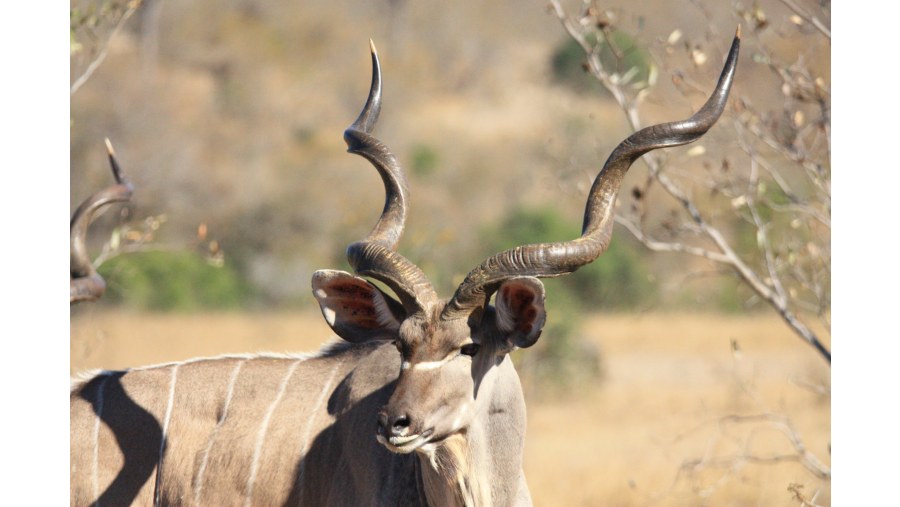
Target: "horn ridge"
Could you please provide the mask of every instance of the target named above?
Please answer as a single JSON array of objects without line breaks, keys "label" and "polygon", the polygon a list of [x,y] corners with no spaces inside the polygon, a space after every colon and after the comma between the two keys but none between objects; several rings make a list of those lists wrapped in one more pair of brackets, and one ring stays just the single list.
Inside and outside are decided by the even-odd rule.
[{"label": "horn ridge", "polygon": [[446,320],[466,316],[476,309],[484,307],[492,294],[503,281],[514,276],[556,277],[570,273],[598,258],[608,247],[613,231],[615,201],[626,172],[639,157],[652,150],[686,144],[697,140],[713,126],[724,110],[736,70],[740,44],[740,29],[738,29],[715,89],[709,98],[699,110],[686,120],[649,126],[630,135],[615,148],[599,172],[593,184],[586,203],[581,237],[565,242],[531,244],[516,247],[491,256],[470,272],[458,287],[454,295],[443,311],[441,317]]},{"label": "horn ridge", "polygon": [[98,299],[103,293],[106,287],[105,281],[97,272],[88,254],[85,243],[88,228],[97,212],[109,204],[129,201],[133,192],[133,185],[125,178],[124,173],[119,165],[110,141],[105,139],[110,165],[116,183],[92,195],[80,204],[72,216],[70,222],[70,304],[85,301]]},{"label": "horn ridge", "polygon": [[382,83],[380,62],[374,44],[370,39],[372,62],[372,78],[368,98],[356,120],[344,132],[344,139],[350,153],[359,155],[368,160],[377,170],[383,182],[385,191],[385,204],[381,215],[370,233],[363,239],[348,246],[347,259],[357,274],[374,278],[386,284],[397,294],[408,314],[424,311],[437,296],[424,273],[413,263],[395,251],[403,232],[408,211],[409,192],[406,178],[396,158],[385,144],[371,134],[380,115],[382,100]]}]

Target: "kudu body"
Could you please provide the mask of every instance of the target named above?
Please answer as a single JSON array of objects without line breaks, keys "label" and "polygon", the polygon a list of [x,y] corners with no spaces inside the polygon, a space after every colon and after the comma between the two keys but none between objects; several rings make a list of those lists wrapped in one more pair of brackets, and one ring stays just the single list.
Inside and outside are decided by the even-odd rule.
[{"label": "kudu body", "polygon": [[[371,134],[381,107],[381,74],[377,54],[372,47],[373,78],[368,100],[357,120],[344,133],[350,151],[368,159],[381,174],[387,194],[384,212],[367,238],[348,247],[348,258],[356,273],[327,270],[314,273],[311,288],[329,325],[341,339],[309,357],[261,355],[206,358],[116,372],[101,371],[74,383],[71,396],[71,504],[248,505],[354,506],[359,505],[503,506],[531,504],[522,466],[526,422],[524,396],[508,352],[535,344],[545,321],[544,288],[538,277],[562,276],[596,259],[609,245],[615,199],[624,174],[635,159],[652,149],[689,143],[708,131],[723,111],[735,70],[739,41],[736,36],[713,97],[692,117],[684,121],[647,127],[620,143],[599,173],[587,202],[582,237],[567,242],[526,245],[496,254],[471,271],[449,300],[438,298],[423,271],[395,251],[407,214],[407,183],[391,152]],[[378,280],[394,291],[396,299],[362,277]]]}]

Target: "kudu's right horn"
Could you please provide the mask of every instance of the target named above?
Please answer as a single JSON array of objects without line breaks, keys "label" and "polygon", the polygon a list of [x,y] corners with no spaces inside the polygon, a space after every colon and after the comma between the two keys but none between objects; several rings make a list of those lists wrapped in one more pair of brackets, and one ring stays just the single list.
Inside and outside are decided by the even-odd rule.
[{"label": "kudu's right horn", "polygon": [[517,276],[555,277],[567,274],[593,261],[605,251],[610,242],[614,221],[614,206],[617,194],[625,174],[635,160],[651,150],[687,144],[698,139],[712,127],[723,112],[734,76],[737,63],[740,43],[740,27],[738,27],[724,67],[712,96],[695,114],[686,120],[650,126],[635,132],[616,147],[596,177],[587,200],[584,216],[582,236],[572,241],[523,245],[495,254],[484,261],[467,275],[442,313],[443,320],[468,317],[474,311],[484,308],[491,296],[503,281]]}]

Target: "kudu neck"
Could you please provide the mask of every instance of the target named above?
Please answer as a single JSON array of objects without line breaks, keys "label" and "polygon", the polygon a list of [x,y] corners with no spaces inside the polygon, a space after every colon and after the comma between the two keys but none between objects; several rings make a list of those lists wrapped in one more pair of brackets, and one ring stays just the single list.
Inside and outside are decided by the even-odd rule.
[{"label": "kudu neck", "polygon": [[[488,507],[492,505],[491,492],[486,480],[492,475],[491,470],[483,470],[490,463],[481,454],[484,447],[483,435],[477,436],[483,430],[474,428],[465,434],[454,435],[446,440],[441,446],[431,453],[419,455],[419,467],[428,505],[437,506],[468,507]],[[473,440],[482,441],[477,445]]]},{"label": "kudu neck", "polygon": [[466,430],[445,440],[442,445],[429,454],[419,454],[418,466],[428,504],[435,506],[486,507],[509,504],[516,493],[517,482],[508,479],[520,475],[525,431],[525,410],[524,397],[518,376],[509,357],[505,356],[499,363],[491,367],[486,374],[476,402],[477,415]]}]

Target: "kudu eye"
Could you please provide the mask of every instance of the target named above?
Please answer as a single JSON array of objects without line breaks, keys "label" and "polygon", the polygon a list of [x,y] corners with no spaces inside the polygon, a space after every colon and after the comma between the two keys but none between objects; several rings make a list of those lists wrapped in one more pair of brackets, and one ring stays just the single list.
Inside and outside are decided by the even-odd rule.
[{"label": "kudu eye", "polygon": [[460,348],[460,353],[467,356],[473,356],[477,354],[480,348],[480,345],[476,343],[471,343],[465,345]]}]

